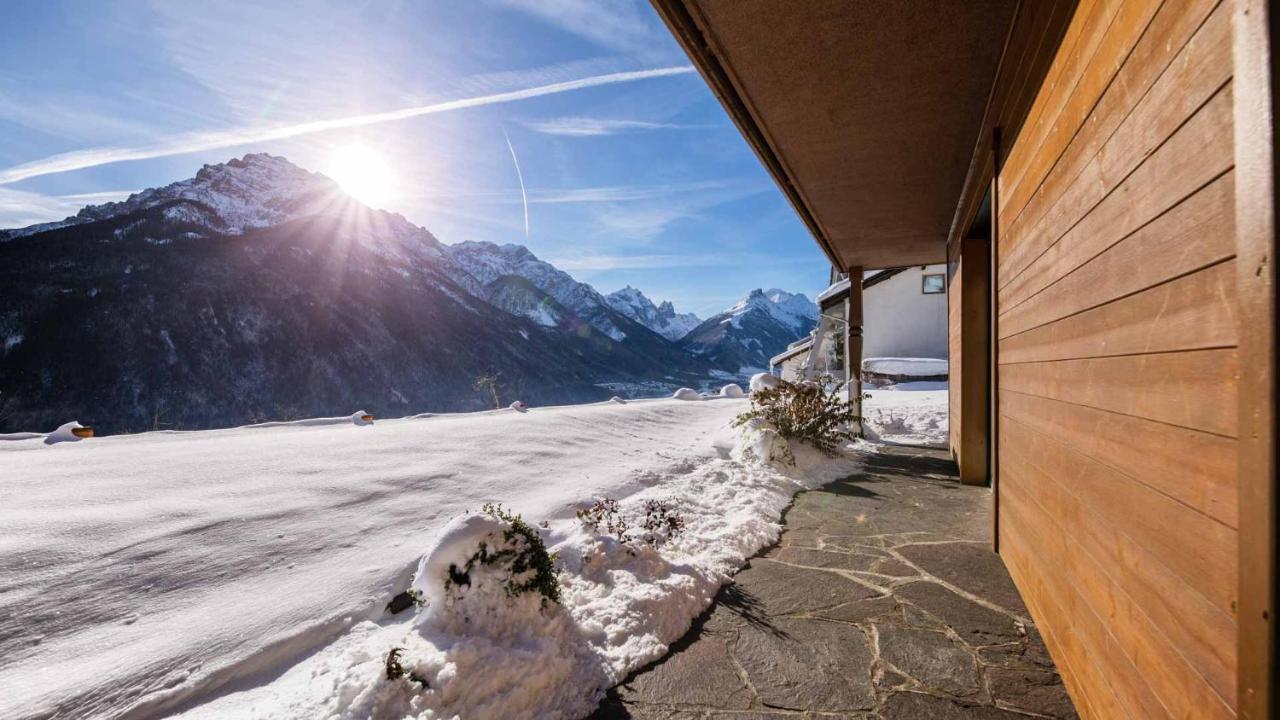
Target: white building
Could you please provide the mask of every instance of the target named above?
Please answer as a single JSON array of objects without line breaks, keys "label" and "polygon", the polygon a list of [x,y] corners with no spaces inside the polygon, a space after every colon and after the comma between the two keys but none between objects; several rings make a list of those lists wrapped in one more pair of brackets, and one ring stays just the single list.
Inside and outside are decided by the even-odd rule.
[{"label": "white building", "polygon": [[863,339],[862,358],[886,357],[948,358],[946,265],[941,264],[865,272],[863,280]]}]

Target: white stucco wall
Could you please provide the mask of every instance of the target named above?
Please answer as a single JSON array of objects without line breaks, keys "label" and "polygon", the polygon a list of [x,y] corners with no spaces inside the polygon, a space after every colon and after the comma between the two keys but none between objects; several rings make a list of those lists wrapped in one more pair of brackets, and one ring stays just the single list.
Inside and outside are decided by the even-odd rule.
[{"label": "white stucco wall", "polygon": [[947,317],[947,294],[922,294],[922,276],[928,274],[945,274],[947,268],[943,263],[924,267],[915,266],[864,290],[863,357],[913,357],[948,358]]}]

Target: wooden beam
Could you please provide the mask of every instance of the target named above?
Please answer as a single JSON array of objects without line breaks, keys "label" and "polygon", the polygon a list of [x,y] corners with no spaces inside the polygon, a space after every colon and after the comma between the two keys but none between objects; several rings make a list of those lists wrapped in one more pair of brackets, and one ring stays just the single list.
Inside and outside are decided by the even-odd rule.
[{"label": "wooden beam", "polygon": [[999,127],[991,129],[989,154],[993,170],[990,180],[989,191],[991,211],[991,232],[988,279],[989,289],[989,357],[987,383],[989,398],[988,422],[989,442],[988,469],[992,491],[992,550],[998,554],[1000,550],[1000,524],[999,463],[1000,434],[999,423],[999,317],[1001,310],[999,302],[999,277],[1000,207],[999,178],[1003,157],[1002,131]]},{"label": "wooden beam", "polygon": [[864,437],[864,424],[861,419],[863,414],[863,393],[861,381],[861,372],[863,339],[862,335],[863,321],[863,292],[862,283],[857,281],[863,276],[863,269],[860,265],[848,268],[848,275],[852,280],[846,306],[846,333],[845,352],[847,387],[847,401],[855,404],[855,409],[859,419],[858,437]]},{"label": "wooden beam", "polygon": [[1238,717],[1242,720],[1266,720],[1277,714],[1275,621],[1276,571],[1276,344],[1275,239],[1276,177],[1275,116],[1273,85],[1277,76],[1277,58],[1273,46],[1277,28],[1275,9],[1268,0],[1236,0],[1233,8],[1234,132],[1236,175],[1236,234],[1239,341],[1239,443]]}]

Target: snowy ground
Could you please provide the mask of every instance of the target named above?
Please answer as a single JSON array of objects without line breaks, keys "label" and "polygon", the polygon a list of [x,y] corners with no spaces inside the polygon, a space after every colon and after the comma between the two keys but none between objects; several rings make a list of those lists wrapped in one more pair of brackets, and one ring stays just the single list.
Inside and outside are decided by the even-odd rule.
[{"label": "snowy ground", "polygon": [[927,358],[895,357],[875,357],[862,360],[862,367],[864,371],[881,375],[915,377],[945,376],[948,372],[948,363],[947,359]]},{"label": "snowy ground", "polygon": [[877,389],[868,389],[863,411],[868,439],[901,444],[946,448],[948,436],[948,383],[944,381],[917,381],[894,384]]},{"label": "snowy ground", "polygon": [[[726,425],[748,402],[721,398],[701,401],[659,400],[386,420],[363,426],[349,418],[187,433],[163,432],[48,443],[41,437],[0,441],[0,717],[149,717],[179,713],[200,718],[581,717],[625,672],[661,656],[743,560],[776,536],[779,515],[795,492],[851,472],[854,460],[819,462],[803,452],[794,471],[761,464],[761,437],[751,446]],[[563,603],[546,607],[525,595],[514,603],[473,590],[453,607],[440,602],[392,616],[383,607],[410,583],[429,590],[431,545],[449,522],[498,500],[533,523],[548,522],[543,536],[560,555]],[[687,522],[686,532],[660,549],[629,549],[585,529],[573,513],[599,496],[615,497],[634,519],[644,499],[671,500]],[[386,680],[385,659],[391,647],[405,647],[403,662],[424,681]],[[891,394],[915,413],[926,395],[876,390],[884,410]]]}]

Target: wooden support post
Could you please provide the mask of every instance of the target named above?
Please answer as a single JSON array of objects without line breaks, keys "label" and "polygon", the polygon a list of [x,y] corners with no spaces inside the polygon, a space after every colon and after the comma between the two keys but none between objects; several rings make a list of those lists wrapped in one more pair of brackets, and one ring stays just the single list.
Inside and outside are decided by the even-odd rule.
[{"label": "wooden support post", "polygon": [[993,170],[990,182],[991,231],[988,258],[988,288],[989,292],[988,315],[988,331],[989,349],[987,382],[988,394],[988,470],[992,492],[992,550],[998,554],[1000,550],[1000,495],[999,480],[1000,456],[999,375],[999,322],[1000,306],[999,301],[1000,207],[1000,175],[1003,153],[1001,127],[996,127],[992,129],[991,149]]},{"label": "wooden support post", "polygon": [[[863,393],[861,381],[861,373],[863,338],[862,334],[863,320],[863,294],[862,283],[863,269],[860,265],[848,269],[850,284],[849,294],[846,303],[846,318],[845,355],[848,401],[855,404],[855,410],[860,419],[863,414]],[[860,420],[857,433],[859,437],[864,437],[864,423]]]},{"label": "wooden support post", "polygon": [[954,303],[958,319],[959,339],[953,346],[958,352],[951,359],[950,392],[955,393],[958,401],[955,406],[959,431],[953,450],[957,460],[961,482],[967,485],[985,485],[989,482],[988,451],[989,442],[988,425],[990,398],[988,385],[990,344],[989,335],[989,262],[990,242],[988,238],[964,238],[960,243],[954,282],[949,291],[948,303]]},{"label": "wooden support post", "polygon": [[1238,717],[1242,720],[1268,720],[1280,714],[1280,703],[1276,696],[1277,673],[1275,611],[1277,591],[1277,430],[1275,421],[1277,352],[1276,236],[1277,168],[1274,87],[1280,64],[1274,45],[1279,26],[1276,4],[1263,0],[1236,0],[1232,9],[1233,29],[1235,179],[1239,377],[1238,502],[1239,508],[1237,674]]}]

